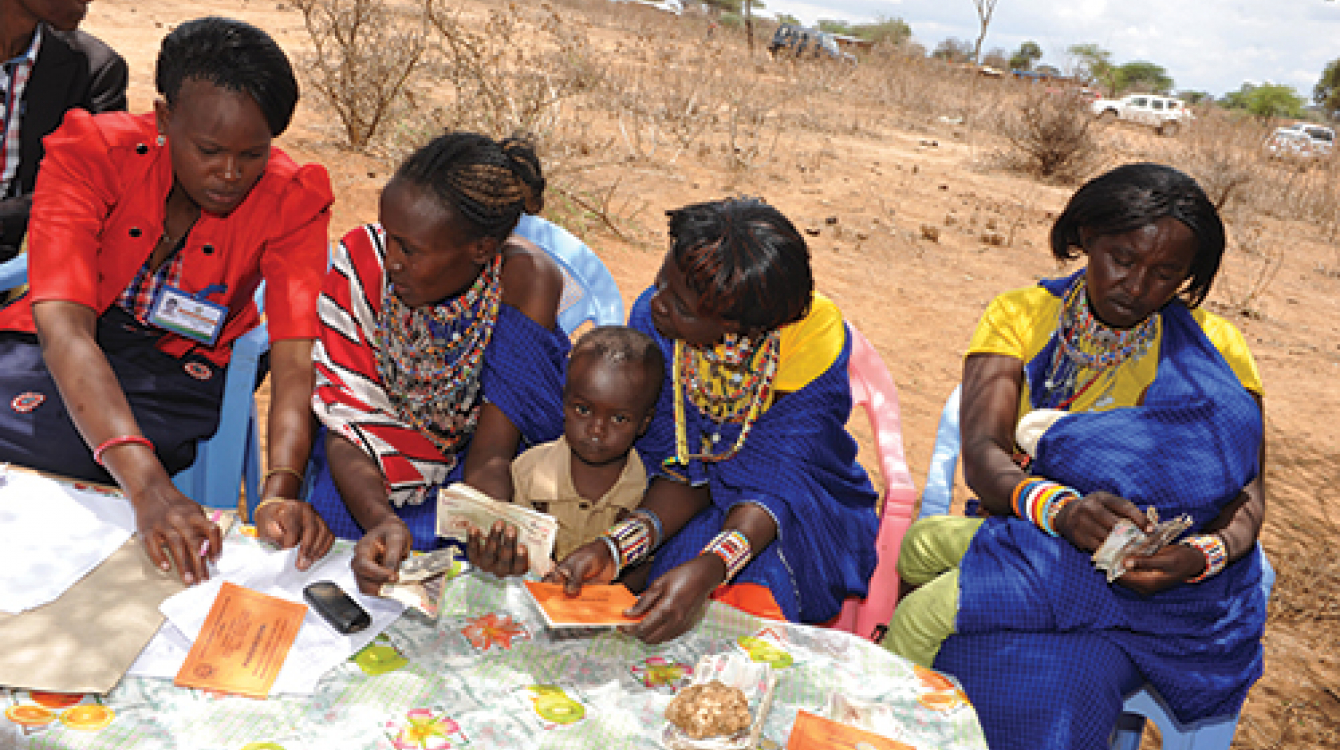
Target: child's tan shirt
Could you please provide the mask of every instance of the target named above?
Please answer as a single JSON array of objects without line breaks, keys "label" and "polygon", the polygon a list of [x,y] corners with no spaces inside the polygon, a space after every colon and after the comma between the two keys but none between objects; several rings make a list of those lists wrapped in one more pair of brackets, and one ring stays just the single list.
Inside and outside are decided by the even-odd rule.
[{"label": "child's tan shirt", "polygon": [[514,489],[514,502],[524,504],[555,517],[560,525],[555,546],[555,558],[561,560],[576,548],[605,532],[617,519],[622,509],[630,511],[639,505],[647,485],[646,471],[636,449],[631,449],[622,474],[606,494],[594,502],[579,495],[571,476],[572,454],[564,436],[556,440],[533,447],[515,459],[511,467]]}]

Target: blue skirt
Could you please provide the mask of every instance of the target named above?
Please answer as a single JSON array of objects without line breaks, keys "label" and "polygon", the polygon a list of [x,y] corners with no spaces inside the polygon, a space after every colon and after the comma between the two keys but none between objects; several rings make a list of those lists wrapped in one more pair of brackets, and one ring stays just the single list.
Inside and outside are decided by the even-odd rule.
[{"label": "blue skirt", "polygon": [[[142,325],[115,306],[99,318],[96,336],[130,405],[140,430],[153,444],[160,460],[171,475],[193,464],[197,441],[209,437],[217,428],[225,381],[225,370],[197,354],[178,358],[161,352],[155,346],[163,332]],[[36,335],[9,331],[0,333],[0,461],[94,482],[115,484],[109,473],[93,461],[92,451],[74,425],[44,360]]]}]

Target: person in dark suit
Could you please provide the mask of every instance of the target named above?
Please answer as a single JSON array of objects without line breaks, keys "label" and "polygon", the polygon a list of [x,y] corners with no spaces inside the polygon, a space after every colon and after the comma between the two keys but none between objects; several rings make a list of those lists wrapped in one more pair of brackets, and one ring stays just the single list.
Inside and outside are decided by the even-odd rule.
[{"label": "person in dark suit", "polygon": [[[0,147],[0,249],[0,262],[17,256],[26,232],[36,175],[44,153],[42,139],[58,127],[66,111],[75,107],[97,112],[127,109],[128,66],[123,58],[102,41],[76,28],[87,12],[88,0],[0,0],[0,37],[5,63],[0,75],[0,145],[15,134],[10,120],[20,117],[16,134],[19,142],[16,165],[10,148]],[[11,89],[23,77],[18,68],[30,65],[17,104],[11,107]]]}]

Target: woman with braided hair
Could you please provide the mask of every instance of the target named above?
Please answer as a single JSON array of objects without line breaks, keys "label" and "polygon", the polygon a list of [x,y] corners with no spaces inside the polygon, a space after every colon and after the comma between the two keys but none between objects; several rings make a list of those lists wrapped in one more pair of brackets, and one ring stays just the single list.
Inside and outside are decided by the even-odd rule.
[{"label": "woman with braided hair", "polygon": [[[435,536],[436,489],[459,480],[497,499],[511,499],[510,461],[522,448],[556,439],[562,432],[562,369],[570,344],[555,322],[563,283],[560,268],[540,248],[512,233],[522,213],[539,211],[544,181],[533,148],[518,138],[498,142],[483,135],[456,132],[440,136],[407,158],[380,195],[379,222],[349,232],[338,246],[319,301],[321,331],[315,354],[317,383],[312,406],[326,428],[325,444],[316,450],[319,469],[311,502],[338,537],[359,539],[353,568],[364,590],[374,592],[390,580],[410,549],[431,549],[443,543]],[[517,548],[514,528],[495,528],[486,538],[472,538],[469,553],[472,563],[497,573],[520,573],[528,564]]]}]

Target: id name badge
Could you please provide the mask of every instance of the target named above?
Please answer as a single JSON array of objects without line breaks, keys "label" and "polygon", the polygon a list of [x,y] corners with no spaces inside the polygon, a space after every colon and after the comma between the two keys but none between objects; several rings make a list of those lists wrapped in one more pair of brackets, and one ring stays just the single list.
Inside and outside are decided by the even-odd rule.
[{"label": "id name badge", "polygon": [[216,342],[224,324],[228,310],[225,306],[203,299],[203,295],[213,290],[207,290],[198,297],[169,286],[163,286],[150,311],[150,324],[165,329],[209,346]]}]

